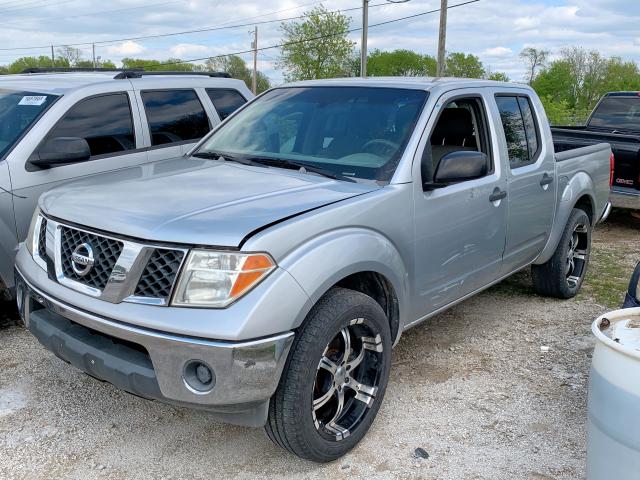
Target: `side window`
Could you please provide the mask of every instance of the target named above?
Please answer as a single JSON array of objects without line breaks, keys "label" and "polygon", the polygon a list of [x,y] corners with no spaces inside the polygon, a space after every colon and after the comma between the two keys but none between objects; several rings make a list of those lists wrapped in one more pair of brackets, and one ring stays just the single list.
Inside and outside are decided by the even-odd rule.
[{"label": "side window", "polygon": [[488,159],[487,171],[491,171],[490,154],[488,146],[486,126],[486,116],[480,99],[473,98],[461,98],[448,102],[440,114],[431,134],[430,139],[433,173],[435,173],[442,158],[450,153],[462,151],[475,151],[485,153]]},{"label": "side window", "polygon": [[515,168],[534,163],[539,147],[539,138],[535,124],[535,120],[529,99],[525,97],[515,96],[496,96],[496,102],[499,110],[507,144],[510,164],[511,168]]},{"label": "side window", "polygon": [[127,93],[117,93],[92,97],[81,101],[70,109],[48,135],[46,140],[58,137],[77,137],[84,138],[89,145],[92,157],[131,150],[136,148],[131,110]]},{"label": "side window", "polygon": [[518,97],[519,105],[523,116],[530,160],[533,160],[538,152],[539,145],[538,134],[536,127],[536,122],[531,104],[529,98],[525,97]]},{"label": "side window", "polygon": [[141,93],[152,139],[152,145],[154,146],[200,139],[209,132],[210,127],[206,113],[194,90],[163,90],[161,91],[146,91]]},{"label": "side window", "polygon": [[232,113],[248,101],[237,91],[232,89],[207,89],[206,91],[219,115],[221,120],[225,119]]}]

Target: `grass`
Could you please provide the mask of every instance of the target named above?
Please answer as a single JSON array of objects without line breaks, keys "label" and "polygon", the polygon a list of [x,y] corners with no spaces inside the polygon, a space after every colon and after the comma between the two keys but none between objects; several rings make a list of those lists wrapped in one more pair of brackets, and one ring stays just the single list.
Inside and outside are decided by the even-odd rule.
[{"label": "grass", "polygon": [[578,299],[589,297],[593,298],[597,303],[612,309],[620,308],[623,301],[634,266],[632,260],[638,253],[625,246],[618,245],[614,248],[603,244],[598,244],[592,249],[588,273]]}]

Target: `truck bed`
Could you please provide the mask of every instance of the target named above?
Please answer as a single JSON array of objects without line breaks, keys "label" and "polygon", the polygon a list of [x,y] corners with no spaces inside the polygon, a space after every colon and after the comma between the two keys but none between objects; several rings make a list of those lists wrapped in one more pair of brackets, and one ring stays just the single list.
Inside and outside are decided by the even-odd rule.
[{"label": "truck bed", "polygon": [[613,183],[612,187],[635,191],[640,195],[640,135],[617,133],[612,133],[590,129],[583,126],[581,127],[551,127],[555,151],[559,153],[604,142],[610,144],[615,157]]}]

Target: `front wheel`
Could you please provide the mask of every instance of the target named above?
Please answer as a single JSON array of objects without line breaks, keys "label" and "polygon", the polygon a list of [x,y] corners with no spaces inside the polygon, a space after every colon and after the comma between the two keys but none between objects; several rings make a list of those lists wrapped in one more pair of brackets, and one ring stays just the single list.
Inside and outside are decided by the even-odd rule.
[{"label": "front wheel", "polygon": [[551,259],[544,264],[532,266],[532,277],[534,289],[541,295],[565,299],[573,298],[578,292],[586,274],[591,248],[591,225],[589,217],[583,210],[574,208],[570,215],[559,243]]},{"label": "front wheel", "polygon": [[363,438],[371,425],[382,402],[388,380],[391,361],[391,340],[389,323],[383,310],[372,298],[359,292],[335,287],[327,293],[311,311],[298,333],[278,388],[270,403],[266,432],[274,443],[303,458],[318,462],[328,462],[343,456]]}]

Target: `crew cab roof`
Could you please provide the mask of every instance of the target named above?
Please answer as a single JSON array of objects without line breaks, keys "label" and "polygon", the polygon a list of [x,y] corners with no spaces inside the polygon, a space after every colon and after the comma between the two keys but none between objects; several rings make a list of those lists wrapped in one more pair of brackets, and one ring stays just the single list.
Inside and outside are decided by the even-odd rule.
[{"label": "crew cab roof", "polygon": [[238,83],[245,84],[240,80],[221,77],[211,77],[194,73],[185,72],[178,75],[168,73],[164,75],[160,72],[155,72],[151,75],[145,75],[139,78],[132,78],[128,76],[119,75],[121,71],[62,72],[30,73],[4,75],[0,75],[0,89],[4,88],[60,95],[89,86],[116,82],[131,81],[134,86],[139,81],[144,80],[146,87],[151,82],[156,82],[164,84],[170,79],[178,79],[186,86],[209,85],[213,82],[220,87],[237,87]]},{"label": "crew cab roof", "polygon": [[515,86],[519,87],[530,88],[526,85],[516,85],[511,83],[488,80],[450,77],[368,77],[366,78],[356,77],[344,78],[300,81],[287,84],[286,87],[315,86],[348,86],[357,87],[367,86],[371,87],[404,88],[430,90],[437,87],[453,87],[457,88],[470,87],[511,87]]}]

